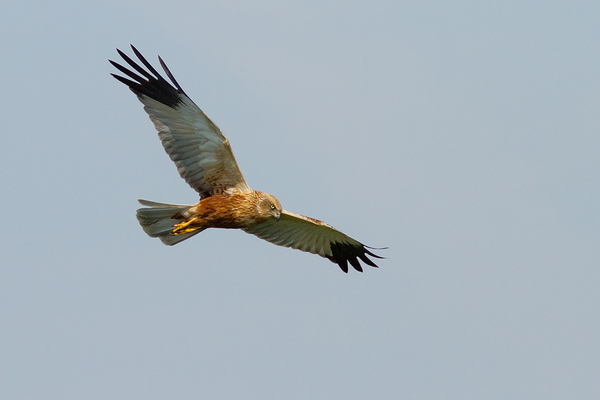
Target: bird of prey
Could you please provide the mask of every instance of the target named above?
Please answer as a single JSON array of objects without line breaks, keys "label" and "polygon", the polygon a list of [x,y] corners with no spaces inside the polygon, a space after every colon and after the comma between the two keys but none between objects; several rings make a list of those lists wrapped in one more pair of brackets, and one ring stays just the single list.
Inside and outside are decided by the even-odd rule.
[{"label": "bird of prey", "polygon": [[141,54],[135,47],[130,46],[146,70],[121,51],[116,50],[131,69],[109,59],[111,64],[127,77],[111,74],[135,93],[154,124],[164,148],[176,166],[180,175],[200,196],[200,201],[194,205],[165,204],[143,200],[138,200],[145,208],[137,209],[137,218],[143,229],[150,237],[158,237],[165,245],[174,245],[195,235],[208,228],[220,228],[239,229],[275,244],[319,255],[339,265],[344,272],[348,273],[348,262],[355,270],[363,272],[359,259],[369,266],[378,267],[367,256],[383,258],[372,253],[368,247],[321,221],[284,210],[278,200],[272,195],[251,189],[246,182],[235,159],[228,140],[219,129],[185,93],[160,57],[159,61],[171,83],[164,79]]}]

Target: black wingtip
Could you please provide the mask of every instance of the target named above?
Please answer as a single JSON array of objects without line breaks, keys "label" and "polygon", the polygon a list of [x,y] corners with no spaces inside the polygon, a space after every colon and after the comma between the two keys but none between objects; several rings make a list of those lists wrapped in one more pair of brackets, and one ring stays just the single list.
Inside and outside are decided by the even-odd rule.
[{"label": "black wingtip", "polygon": [[181,93],[185,93],[181,87],[173,75],[170,71],[166,64],[159,55],[158,57],[159,61],[161,65],[161,66],[171,81],[175,86]]},{"label": "black wingtip", "polygon": [[351,258],[348,260],[350,264],[351,264],[354,269],[362,273],[363,271],[363,270],[359,262],[356,258]]},{"label": "black wingtip", "polygon": [[349,270],[348,267],[347,260],[343,259],[344,260],[337,261],[337,263],[343,272],[347,274]]},{"label": "black wingtip", "polygon": [[[168,69],[165,71],[176,87],[170,85],[133,45],[130,45],[133,51],[145,69],[119,49],[116,51],[121,57],[133,70],[129,69],[114,61],[109,60],[110,63],[128,78],[119,75],[111,74],[115,78],[129,87],[135,93],[139,96],[146,96],[172,108],[176,108],[182,102],[182,98],[185,94]],[[164,68],[164,62],[160,60]]]},{"label": "black wingtip", "polygon": [[374,262],[367,257],[366,256],[365,254],[359,254],[358,257],[366,264],[370,266],[375,268],[379,268]]},{"label": "black wingtip", "polygon": [[379,268],[372,260],[367,257],[367,255],[380,259],[384,259],[384,257],[379,256],[371,252],[366,248],[375,249],[370,247],[360,244],[352,244],[345,242],[335,242],[330,244],[332,256],[326,257],[331,261],[339,265],[342,270],[347,273],[348,271],[348,262],[356,271],[363,272],[363,269],[358,259],[359,259],[367,265],[375,268]]},{"label": "black wingtip", "polygon": [[388,247],[382,247],[378,248],[369,246],[363,244],[364,247],[367,248],[374,250],[386,250],[390,248]]}]

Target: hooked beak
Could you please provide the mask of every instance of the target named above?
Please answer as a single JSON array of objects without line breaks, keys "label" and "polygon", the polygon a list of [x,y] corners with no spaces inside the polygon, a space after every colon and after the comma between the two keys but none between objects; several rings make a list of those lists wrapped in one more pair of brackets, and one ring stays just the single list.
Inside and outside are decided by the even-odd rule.
[{"label": "hooked beak", "polygon": [[278,222],[280,220],[281,214],[282,213],[278,213],[276,216],[276,221]]}]

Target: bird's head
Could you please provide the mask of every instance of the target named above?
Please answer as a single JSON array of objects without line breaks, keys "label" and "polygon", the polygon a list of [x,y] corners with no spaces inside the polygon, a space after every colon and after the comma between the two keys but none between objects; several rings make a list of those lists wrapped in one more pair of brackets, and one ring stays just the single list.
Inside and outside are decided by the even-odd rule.
[{"label": "bird's head", "polygon": [[269,218],[271,217],[279,221],[281,215],[282,209],[281,205],[277,198],[271,195],[266,193],[262,193],[260,204],[259,208],[261,216]]}]

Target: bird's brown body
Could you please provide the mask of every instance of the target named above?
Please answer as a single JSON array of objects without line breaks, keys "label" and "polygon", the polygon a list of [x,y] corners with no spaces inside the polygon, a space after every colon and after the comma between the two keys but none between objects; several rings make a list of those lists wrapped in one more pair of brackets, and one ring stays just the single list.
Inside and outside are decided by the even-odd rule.
[{"label": "bird's brown body", "polygon": [[185,234],[200,229],[214,228],[237,229],[245,228],[266,221],[271,218],[279,219],[280,202],[273,196],[259,191],[241,192],[236,190],[231,194],[223,194],[207,197],[180,214],[174,216],[173,219],[184,220],[175,226],[174,234]]}]

